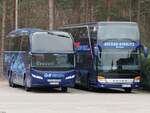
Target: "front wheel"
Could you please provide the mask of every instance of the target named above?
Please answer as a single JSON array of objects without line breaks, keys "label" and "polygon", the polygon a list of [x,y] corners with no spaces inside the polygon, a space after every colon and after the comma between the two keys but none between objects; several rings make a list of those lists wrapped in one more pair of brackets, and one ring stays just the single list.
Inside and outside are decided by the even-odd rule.
[{"label": "front wheel", "polygon": [[14,82],[13,84],[13,78],[11,73],[9,76],[9,86],[14,88],[15,86]]},{"label": "front wheel", "polygon": [[61,90],[63,92],[67,92],[68,90],[68,88],[66,87],[62,87]]},{"label": "front wheel", "polygon": [[31,88],[27,86],[27,77],[25,77],[24,80],[24,87],[25,91],[28,91],[26,92],[31,91]]},{"label": "front wheel", "polygon": [[132,88],[126,88],[124,89],[126,93],[131,93],[132,92]]}]

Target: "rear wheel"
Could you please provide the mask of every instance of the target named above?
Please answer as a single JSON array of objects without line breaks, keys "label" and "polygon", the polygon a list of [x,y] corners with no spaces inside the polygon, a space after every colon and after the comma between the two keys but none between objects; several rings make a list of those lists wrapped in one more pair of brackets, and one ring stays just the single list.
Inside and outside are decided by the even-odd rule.
[{"label": "rear wheel", "polygon": [[131,93],[132,92],[132,88],[126,88],[124,89],[126,93]]},{"label": "rear wheel", "polygon": [[68,90],[68,88],[66,87],[62,87],[61,90],[63,92],[67,92]]},{"label": "rear wheel", "polygon": [[31,88],[27,86],[27,77],[25,75],[24,82],[24,87],[25,91],[31,91]]},{"label": "rear wheel", "polygon": [[11,87],[15,87],[15,84],[13,82],[12,72],[9,76],[9,86]]},{"label": "rear wheel", "polygon": [[89,80],[89,75],[88,73],[87,80],[87,90],[92,91],[94,89],[91,87],[90,78]]}]

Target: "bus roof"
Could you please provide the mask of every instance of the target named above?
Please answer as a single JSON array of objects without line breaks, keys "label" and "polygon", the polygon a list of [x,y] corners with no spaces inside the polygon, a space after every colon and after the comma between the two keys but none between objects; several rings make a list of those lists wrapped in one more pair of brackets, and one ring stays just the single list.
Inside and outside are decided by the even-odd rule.
[{"label": "bus roof", "polygon": [[[66,25],[62,28],[63,29],[63,28],[74,28],[74,27],[87,27],[87,26],[95,26],[95,25],[99,25],[99,24],[134,24],[134,25],[137,25],[137,23],[136,22],[130,22],[130,21],[99,21],[99,22],[89,22],[90,23],[70,24],[70,25]],[[60,29],[61,29],[61,28]]]},{"label": "bus roof", "polygon": [[15,30],[9,33],[7,36],[8,37],[22,36],[24,34],[25,35],[29,35],[35,32],[40,32],[45,30],[34,28],[21,28],[16,30]]},{"label": "bus roof", "polygon": [[124,24],[137,25],[137,23],[136,22],[124,21],[101,21],[103,22],[98,22],[98,24]]}]

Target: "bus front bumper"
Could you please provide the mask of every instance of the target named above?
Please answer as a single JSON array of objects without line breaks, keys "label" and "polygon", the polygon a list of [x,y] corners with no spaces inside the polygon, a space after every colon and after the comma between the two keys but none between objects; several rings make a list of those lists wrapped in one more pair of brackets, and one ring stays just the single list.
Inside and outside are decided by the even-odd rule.
[{"label": "bus front bumper", "polygon": [[53,79],[41,80],[37,80],[33,79],[35,80],[32,79],[31,87],[50,87],[54,88],[63,87],[74,87],[75,81],[74,79],[67,80],[61,79]]},{"label": "bus front bumper", "polygon": [[129,79],[131,80],[129,81],[133,81],[131,82],[125,82],[125,79],[124,82],[116,82],[118,81],[114,82],[106,82],[97,80],[97,88],[123,88],[123,89],[127,88],[136,89],[140,87],[140,82],[138,82],[140,81],[136,82],[132,79],[133,80]]},{"label": "bus front bumper", "polygon": [[30,77],[31,75],[31,87],[51,87],[55,88],[64,87],[74,87],[75,83],[75,71],[67,71],[66,73],[66,71],[58,73],[59,72],[53,72],[35,71],[36,70],[32,71]]}]

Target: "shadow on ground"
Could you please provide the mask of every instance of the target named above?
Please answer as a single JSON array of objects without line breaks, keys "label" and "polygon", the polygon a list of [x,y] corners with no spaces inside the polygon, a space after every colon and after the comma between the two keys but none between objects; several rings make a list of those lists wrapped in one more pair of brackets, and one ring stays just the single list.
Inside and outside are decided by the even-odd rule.
[{"label": "shadow on ground", "polygon": [[23,90],[26,92],[33,93],[70,93],[70,91],[66,92],[62,92],[60,88],[54,88],[44,87],[32,88],[31,91],[26,91],[24,89],[24,87],[20,86],[19,87],[18,85],[14,87],[19,89],[17,90],[21,89],[19,90]]},{"label": "shadow on ground", "polygon": [[[126,92],[125,93],[124,89],[111,89],[101,88],[97,89],[95,88],[91,90],[89,90],[85,88],[77,86],[76,89],[87,91],[97,93],[114,93],[119,94],[117,93],[122,93],[126,94]],[[131,93],[132,94],[137,93],[133,90]],[[131,94],[129,93],[127,93],[127,94]]]}]

